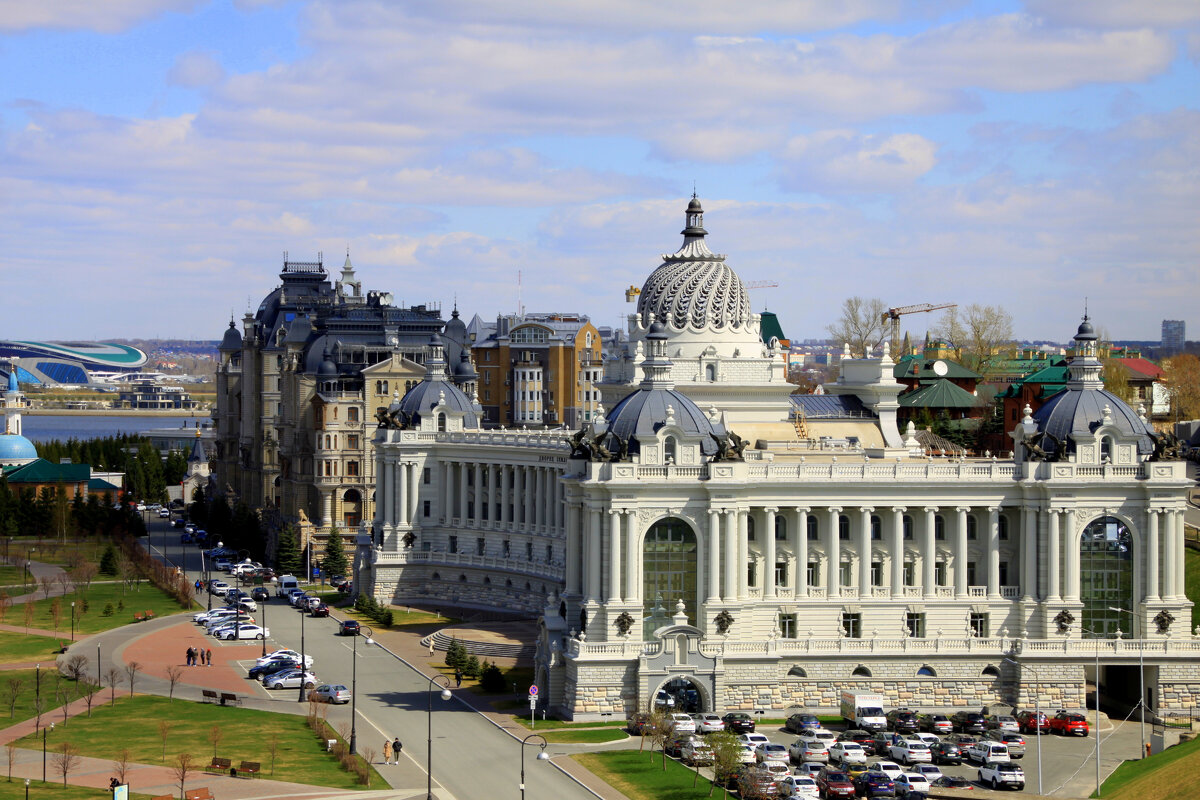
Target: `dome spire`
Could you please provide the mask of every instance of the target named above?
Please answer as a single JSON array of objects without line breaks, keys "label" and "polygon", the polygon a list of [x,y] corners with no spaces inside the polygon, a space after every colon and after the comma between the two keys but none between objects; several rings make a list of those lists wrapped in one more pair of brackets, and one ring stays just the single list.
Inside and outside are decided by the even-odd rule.
[{"label": "dome spire", "polygon": [[708,234],[703,225],[703,209],[697,195],[694,191],[685,213],[685,228],[681,233],[685,238],[685,246],[692,241],[703,238]]},{"label": "dome spire", "polygon": [[1094,389],[1103,388],[1102,371],[1104,367],[1098,357],[1097,336],[1085,308],[1085,313],[1074,337],[1075,349],[1068,365],[1069,381],[1068,388],[1085,388]]}]

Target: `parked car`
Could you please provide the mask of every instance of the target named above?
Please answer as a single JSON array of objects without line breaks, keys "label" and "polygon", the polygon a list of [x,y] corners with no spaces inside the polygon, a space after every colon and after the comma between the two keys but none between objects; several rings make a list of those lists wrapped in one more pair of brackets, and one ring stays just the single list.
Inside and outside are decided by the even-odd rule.
[{"label": "parked car", "polygon": [[362,627],[358,621],[351,619],[341,620],[339,627],[339,635],[359,635]]},{"label": "parked car", "polygon": [[251,667],[248,673],[249,678],[257,679],[263,681],[270,676],[285,670],[296,669],[299,663],[298,660],[282,659],[278,659],[267,663]]},{"label": "parked car", "polygon": [[953,725],[949,716],[944,714],[932,713],[927,714],[922,714],[918,716],[918,726],[919,730],[937,734],[948,734],[953,732]]},{"label": "parked car", "polygon": [[760,771],[770,775],[777,783],[792,774],[790,767],[786,762],[768,760],[758,763],[756,768]]},{"label": "parked car", "polygon": [[918,731],[918,723],[916,713],[906,708],[900,708],[889,711],[886,716],[888,728],[898,733],[914,733]]},{"label": "parked car", "polygon": [[[177,518],[172,521],[172,526],[175,528],[182,528],[186,529],[186,525],[185,521],[181,518]],[[190,531],[189,534],[190,537]]]},{"label": "parked car", "polygon": [[[292,658],[298,662],[301,658],[301,653],[292,649],[280,648],[256,660],[256,664],[262,664],[270,660],[288,657]],[[311,667],[313,662],[313,656],[306,653],[303,657],[306,667]]]},{"label": "parked car", "polygon": [[227,557],[219,557],[214,562],[214,568],[223,572],[229,572],[233,563]]},{"label": "parked car", "polygon": [[210,580],[208,584],[208,590],[210,594],[218,596],[223,596],[231,586],[227,583],[220,580]]},{"label": "parked car", "polygon": [[738,741],[744,744],[748,744],[752,747],[756,747],[760,744],[769,742],[769,740],[764,734],[751,732],[737,735]]},{"label": "parked car", "polygon": [[900,798],[917,797],[926,797],[930,790],[931,785],[929,780],[919,773],[908,772],[903,774],[894,781],[896,796]]},{"label": "parked car", "polygon": [[690,715],[681,713],[675,713],[670,715],[671,727],[674,732],[678,734],[696,734],[696,729],[695,722]]},{"label": "parked car", "polygon": [[800,713],[789,715],[785,722],[784,729],[789,732],[799,734],[822,727],[819,720],[814,714]]},{"label": "parked car", "polygon": [[929,747],[923,742],[913,739],[903,739],[890,747],[890,756],[904,765],[909,765],[920,762],[932,762],[932,757]]},{"label": "parked car", "polygon": [[854,784],[857,795],[864,798],[895,797],[895,787],[893,779],[886,773],[871,770],[864,773],[857,778]]},{"label": "parked car", "polygon": [[1015,789],[1019,791],[1025,787],[1025,776],[1020,766],[1007,762],[994,762],[982,765],[979,769],[977,777],[979,782],[995,790],[1002,787]]},{"label": "parked car", "polygon": [[998,742],[983,740],[968,747],[965,753],[966,759],[974,763],[983,764],[998,762],[1007,762],[1011,760],[1007,746]]},{"label": "parked car", "polygon": [[[818,779],[808,776],[789,775],[778,781],[778,788],[780,796],[792,800],[819,800],[822,796]],[[853,789],[851,785],[850,794],[829,794],[828,797],[853,797]]]},{"label": "parked car", "polygon": [[741,744],[740,749],[739,756],[742,764],[754,765],[756,762],[753,746],[746,744]]},{"label": "parked car", "polygon": [[322,602],[320,602],[311,608],[310,615],[313,617],[328,617],[330,613],[329,606]]},{"label": "parked car", "polygon": [[318,702],[327,702],[333,704],[344,704],[349,703],[352,697],[350,689],[343,685],[322,684],[318,686],[308,695],[309,699]]},{"label": "parked car", "polygon": [[938,766],[931,764],[917,764],[912,768],[912,772],[925,776],[931,782],[943,776],[943,774]]},{"label": "parked car", "polygon": [[257,602],[268,602],[270,596],[268,590],[262,586],[256,586],[251,591],[250,596]]},{"label": "parked car", "polygon": [[725,729],[736,734],[755,732],[755,723],[752,717],[745,713],[741,712],[731,712],[724,715],[722,719],[725,725]]},{"label": "parked car", "polygon": [[960,777],[948,775],[944,775],[931,782],[932,787],[941,788],[964,789],[971,790],[975,788],[970,781]]},{"label": "parked car", "polygon": [[903,769],[897,764],[891,761],[883,760],[879,760],[869,764],[869,771],[882,772],[893,779],[903,773]]},{"label": "parked car", "polygon": [[1088,724],[1085,716],[1081,713],[1074,711],[1061,710],[1049,719],[1049,732],[1064,735],[1070,735],[1089,736]]},{"label": "parked car", "polygon": [[1001,742],[1007,746],[1011,759],[1020,759],[1025,755],[1026,749],[1026,743],[1024,738],[1019,734],[998,729],[987,731],[983,738],[986,740]]},{"label": "parked car", "polygon": [[951,718],[953,728],[955,732],[975,734],[982,735],[986,730],[986,723],[983,715],[977,712],[963,711],[958,711]]},{"label": "parked car", "polygon": [[255,624],[241,623],[235,623],[233,627],[225,629],[219,637],[226,640],[259,639],[263,639],[269,637],[270,633],[269,628],[262,627]]},{"label": "parked car", "polygon": [[868,757],[866,750],[860,744],[850,741],[836,741],[828,750],[830,761],[842,765],[857,763],[866,764]]},{"label": "parked car", "polygon": [[714,764],[714,756],[712,747],[701,740],[694,739],[682,747],[680,756],[681,760],[692,766],[705,766]]},{"label": "parked car", "polygon": [[1047,715],[1043,712],[1027,711],[1023,711],[1017,714],[1017,720],[1020,733],[1028,735],[1038,735],[1048,732],[1049,728]]},{"label": "parked car", "polygon": [[692,732],[676,732],[668,737],[664,743],[664,751],[667,756],[674,758],[680,758],[683,747],[699,738]]},{"label": "parked car", "polygon": [[932,747],[940,742],[941,740],[937,735],[923,732],[919,732],[905,737],[924,742],[927,746]]},{"label": "parked car", "polygon": [[803,762],[795,767],[794,772],[797,775],[806,775],[814,777],[822,771],[828,764],[821,762]]},{"label": "parked car", "polygon": [[158,518],[170,518],[170,509],[162,509],[161,507],[158,511]]},{"label": "parked car", "polygon": [[767,772],[750,767],[746,767],[739,774],[736,785],[739,794],[743,797],[772,797],[778,794],[778,784],[776,778]]},{"label": "parked car", "polygon": [[273,675],[264,681],[264,686],[269,689],[292,688],[299,688],[302,680],[306,688],[311,688],[317,685],[316,677],[311,672],[303,671],[294,668]]},{"label": "parked car", "polygon": [[942,765],[958,765],[962,763],[963,759],[962,749],[957,742],[943,741],[931,748],[931,753],[932,763]]},{"label": "parked car", "polygon": [[1015,717],[1008,715],[990,715],[984,718],[988,730],[998,730],[1019,733],[1019,725]]},{"label": "parked car", "polygon": [[862,746],[868,756],[875,755],[875,750],[873,736],[871,732],[859,729],[848,729],[837,736],[837,741],[848,741],[857,743]]},{"label": "parked car", "polygon": [[839,768],[827,767],[817,774],[816,780],[821,796],[825,798],[835,798],[839,797],[850,798],[854,797],[855,791],[853,780],[849,773]]},{"label": "parked car", "polygon": [[789,761],[789,749],[783,745],[769,742],[765,742],[758,745],[755,749],[756,762],[763,763],[769,761],[773,761],[782,763],[786,765]]},{"label": "parked car", "polygon": [[979,736],[961,733],[955,733],[944,737],[943,741],[957,744],[961,747],[965,747],[975,743],[979,740]]},{"label": "parked car", "polygon": [[695,723],[697,732],[701,734],[706,734],[725,730],[725,724],[719,715],[711,713],[697,713],[691,715]]},{"label": "parked car", "polygon": [[633,735],[646,735],[650,730],[653,723],[653,719],[651,714],[644,712],[639,712],[630,716],[627,720],[626,730]]},{"label": "parked car", "polygon": [[813,762],[826,763],[831,759],[828,747],[824,741],[810,736],[803,736],[798,738],[789,746],[788,751],[790,759],[793,763]]}]

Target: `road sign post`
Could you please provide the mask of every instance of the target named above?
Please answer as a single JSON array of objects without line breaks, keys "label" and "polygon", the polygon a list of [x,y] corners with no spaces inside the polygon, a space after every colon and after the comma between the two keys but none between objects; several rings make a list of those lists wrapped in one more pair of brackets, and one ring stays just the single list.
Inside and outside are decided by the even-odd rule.
[{"label": "road sign post", "polygon": [[538,695],[538,687],[535,685],[531,685],[529,689],[529,700],[531,724],[531,730],[535,727],[536,723],[535,711],[536,711]]}]

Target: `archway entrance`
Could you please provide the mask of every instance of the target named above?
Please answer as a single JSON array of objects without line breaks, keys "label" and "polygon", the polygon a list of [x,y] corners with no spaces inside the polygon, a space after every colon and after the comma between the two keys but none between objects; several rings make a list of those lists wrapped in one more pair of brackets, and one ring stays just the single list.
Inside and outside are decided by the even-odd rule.
[{"label": "archway entrance", "polygon": [[669,679],[657,689],[651,704],[651,711],[662,710],[671,713],[703,713],[710,710],[707,706],[706,699],[698,682],[694,678],[681,676]]},{"label": "archway entrance", "polygon": [[1083,604],[1081,624],[1086,638],[1097,636],[1107,638],[1115,634],[1118,629],[1127,631],[1131,626],[1127,615],[1113,608],[1133,609],[1132,535],[1128,527],[1120,520],[1110,515],[1093,520],[1082,532],[1080,542],[1080,598]]}]

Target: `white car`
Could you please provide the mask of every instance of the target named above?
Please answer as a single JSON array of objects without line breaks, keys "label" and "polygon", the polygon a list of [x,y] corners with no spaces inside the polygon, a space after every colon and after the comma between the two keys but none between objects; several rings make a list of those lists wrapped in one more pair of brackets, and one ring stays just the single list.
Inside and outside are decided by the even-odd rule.
[{"label": "white car", "polygon": [[242,639],[263,639],[269,637],[269,629],[253,624],[236,624],[236,622],[234,627],[225,629],[220,637],[227,640]]},{"label": "white car", "polygon": [[263,686],[269,689],[294,688],[299,688],[302,676],[305,686],[311,688],[317,685],[317,678],[310,672],[302,672],[298,669],[289,669],[268,677]]},{"label": "white car", "polygon": [[900,766],[894,762],[885,760],[880,760],[872,763],[868,766],[868,771],[882,772],[894,781],[904,772]]},{"label": "white car", "polygon": [[761,772],[768,774],[777,782],[791,775],[791,770],[789,765],[783,762],[772,760],[763,761],[757,765],[757,769]]},{"label": "white car", "polygon": [[203,611],[198,613],[193,616],[193,621],[198,624],[202,624],[210,620],[218,618],[227,615],[232,615],[233,609],[221,607],[207,611]]},{"label": "white car", "polygon": [[940,742],[940,738],[934,734],[930,733],[919,732],[906,737],[924,742],[928,747],[932,748]]},{"label": "white car", "polygon": [[710,765],[714,763],[714,753],[712,747],[705,742],[694,740],[683,745],[680,752],[680,757],[683,762],[689,765]]},{"label": "white car", "polygon": [[787,748],[780,744],[768,742],[757,745],[755,752],[756,759],[759,763],[772,762],[782,763],[786,766],[789,762],[789,753]]},{"label": "white car", "polygon": [[923,797],[928,795],[931,789],[931,781],[922,775],[917,773],[904,773],[893,780],[897,797],[907,797],[913,793],[918,793]]},{"label": "white car", "polygon": [[913,773],[920,774],[926,777],[931,783],[939,778],[943,777],[943,774],[938,766],[931,764],[920,764],[913,767]]},{"label": "white car", "polygon": [[672,731],[677,734],[690,733],[696,733],[696,724],[690,715],[681,713],[675,713],[670,715],[671,725]]},{"label": "white car", "polygon": [[255,619],[245,612],[232,613],[207,620],[204,624],[210,634],[214,629],[228,624],[245,623],[256,623]]},{"label": "white car", "polygon": [[170,518],[170,511],[167,509],[159,509],[158,514],[158,518]]},{"label": "white car", "polygon": [[[302,656],[300,652],[290,649],[278,649],[256,660],[256,666],[261,666],[272,661],[282,658],[289,658],[298,662]],[[311,668],[313,661],[312,655],[306,654],[304,658],[306,668]]]},{"label": "white car", "polygon": [[866,764],[868,759],[867,753],[860,743],[847,741],[843,742],[836,742],[828,749],[830,760],[843,766],[851,764]]},{"label": "white car", "polygon": [[795,767],[794,773],[799,776],[815,777],[819,773],[826,767],[826,764],[819,762],[804,762]]},{"label": "white car", "polygon": [[812,729],[801,736],[821,740],[825,742],[827,747],[831,746],[837,739],[836,733],[823,728]]},{"label": "white car", "polygon": [[720,716],[716,714],[710,713],[700,714],[691,714],[691,716],[696,726],[696,731],[701,734],[704,734],[723,731],[726,728],[724,722]]},{"label": "white car", "polygon": [[892,758],[906,765],[918,763],[928,763],[932,761],[932,754],[928,746],[924,742],[914,739],[902,739],[899,743],[891,745],[888,751]]},{"label": "white car", "polygon": [[248,612],[256,612],[258,609],[257,603],[253,599],[246,597],[240,597],[236,603],[237,607],[240,608],[243,613]]},{"label": "white car", "polygon": [[783,778],[779,783],[779,789],[781,797],[792,799],[798,798],[802,800],[820,800],[819,787],[814,777],[808,776],[794,775]]},{"label": "white car", "polygon": [[739,755],[741,763],[744,764],[752,765],[756,763],[756,758],[754,749],[751,745],[742,743],[740,746],[741,750]]},{"label": "white car", "polygon": [[761,744],[769,743],[769,739],[764,734],[758,733],[744,733],[737,736],[739,743],[749,745],[752,749]]}]

